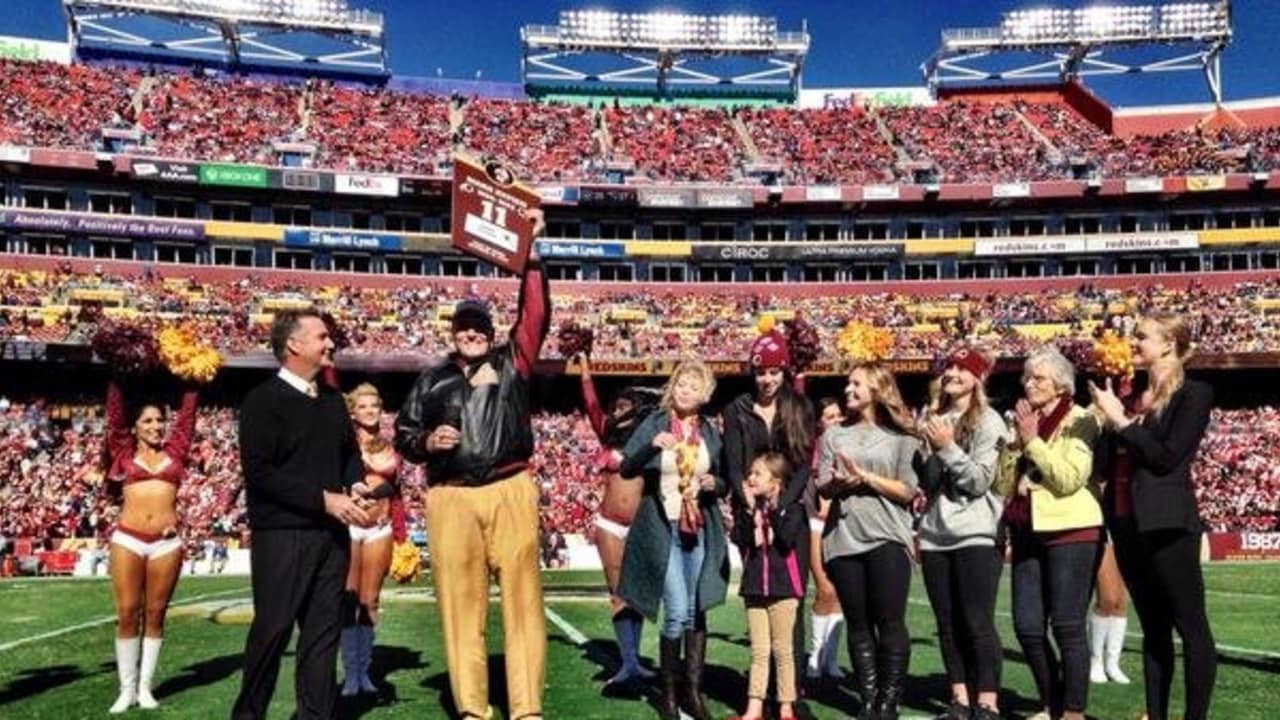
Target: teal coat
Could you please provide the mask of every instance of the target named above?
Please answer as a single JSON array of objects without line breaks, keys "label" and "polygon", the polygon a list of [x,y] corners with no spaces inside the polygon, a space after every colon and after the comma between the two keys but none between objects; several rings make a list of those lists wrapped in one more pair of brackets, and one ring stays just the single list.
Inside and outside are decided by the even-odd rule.
[{"label": "teal coat", "polygon": [[[663,509],[660,480],[661,452],[651,444],[655,436],[669,429],[671,415],[666,411],[656,411],[646,418],[632,434],[623,450],[622,477],[641,477],[644,482],[642,498],[627,536],[619,585],[617,593],[631,608],[656,621],[663,593],[671,542],[671,525]],[[716,477],[716,491],[700,493],[699,502],[705,523],[703,528],[706,556],[698,581],[695,611],[703,612],[725,602],[729,576],[728,548],[718,499],[727,495],[728,487],[721,470],[722,442],[721,435],[709,418],[702,417],[700,430],[710,458],[710,473]]]}]

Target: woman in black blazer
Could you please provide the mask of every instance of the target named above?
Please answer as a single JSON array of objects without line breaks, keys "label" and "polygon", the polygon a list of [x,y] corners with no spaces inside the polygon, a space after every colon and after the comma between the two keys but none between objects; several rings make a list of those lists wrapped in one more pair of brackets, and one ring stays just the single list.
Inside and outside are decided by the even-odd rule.
[{"label": "woman in black blazer", "polygon": [[1147,388],[1130,408],[1113,393],[1109,381],[1104,389],[1090,383],[1090,391],[1107,427],[1097,453],[1108,481],[1104,505],[1119,567],[1131,594],[1143,629],[1143,662],[1148,720],[1166,720],[1174,666],[1173,629],[1177,629],[1183,644],[1185,666],[1186,720],[1204,720],[1208,713],[1218,660],[1206,612],[1204,583],[1199,558],[1203,528],[1197,510],[1190,467],[1208,425],[1213,397],[1209,385],[1185,378],[1184,363],[1191,351],[1191,331],[1179,315],[1157,314],[1142,319],[1135,330],[1135,366],[1147,370]]}]

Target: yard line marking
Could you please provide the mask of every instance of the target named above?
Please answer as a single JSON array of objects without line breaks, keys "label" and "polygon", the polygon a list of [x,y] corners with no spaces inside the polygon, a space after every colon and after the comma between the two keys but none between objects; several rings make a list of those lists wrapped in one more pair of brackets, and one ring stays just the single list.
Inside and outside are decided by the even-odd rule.
[{"label": "yard line marking", "polygon": [[[1280,652],[1216,643],[1215,648],[1220,651],[1280,660]],[[909,598],[910,604],[932,608],[928,601],[915,598]],[[1143,636],[1141,632],[1127,632],[1125,636],[1141,640]],[[1007,618],[1012,618],[1012,614],[1006,611],[996,611],[997,615]],[[1175,643],[1181,645],[1181,639],[1175,636],[1173,639]]]},{"label": "yard line marking", "polygon": [[[0,645],[0,653],[30,643],[49,639],[81,630],[108,624],[116,621],[116,615],[102,617],[89,621],[32,636],[22,638]],[[171,603],[171,607],[183,606],[197,603],[206,599],[238,593],[242,593],[243,589],[228,590],[196,595],[178,602]]]},{"label": "yard line marking", "polygon": [[570,623],[548,606],[545,609],[545,615],[554,624],[572,641],[578,646],[582,646],[588,644],[588,638]]},{"label": "yard line marking", "polygon": [[1206,589],[1206,594],[1228,597],[1247,598],[1273,600],[1280,600],[1280,595],[1265,593],[1242,592]]}]

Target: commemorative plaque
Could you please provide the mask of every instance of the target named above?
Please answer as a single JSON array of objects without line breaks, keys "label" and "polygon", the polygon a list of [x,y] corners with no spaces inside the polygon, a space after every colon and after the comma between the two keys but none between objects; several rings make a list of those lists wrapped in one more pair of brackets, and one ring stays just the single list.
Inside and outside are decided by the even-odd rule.
[{"label": "commemorative plaque", "polygon": [[536,190],[518,182],[510,169],[497,162],[483,164],[466,155],[455,155],[454,162],[452,200],[452,243],[454,248],[487,261],[517,275],[523,273],[533,242],[534,223],[525,217],[524,212],[539,207],[540,198]]}]

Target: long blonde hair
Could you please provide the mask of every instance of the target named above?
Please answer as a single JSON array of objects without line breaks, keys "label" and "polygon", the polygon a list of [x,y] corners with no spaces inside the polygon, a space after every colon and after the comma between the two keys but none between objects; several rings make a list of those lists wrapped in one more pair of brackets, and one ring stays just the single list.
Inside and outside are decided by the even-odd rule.
[{"label": "long blonde hair", "polygon": [[1171,398],[1184,385],[1186,377],[1184,364],[1192,353],[1192,338],[1191,329],[1182,316],[1173,313],[1161,312],[1144,316],[1140,322],[1149,321],[1158,326],[1164,339],[1173,343],[1175,360],[1171,365],[1170,371],[1163,380],[1152,387],[1152,404],[1149,412],[1158,417],[1168,405]]},{"label": "long blonde hair", "polygon": [[873,405],[875,412],[875,423],[905,435],[916,435],[915,424],[911,413],[902,398],[893,373],[879,361],[856,363],[849,373],[861,371],[865,374],[873,393]]}]

